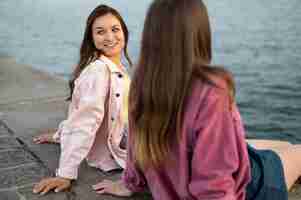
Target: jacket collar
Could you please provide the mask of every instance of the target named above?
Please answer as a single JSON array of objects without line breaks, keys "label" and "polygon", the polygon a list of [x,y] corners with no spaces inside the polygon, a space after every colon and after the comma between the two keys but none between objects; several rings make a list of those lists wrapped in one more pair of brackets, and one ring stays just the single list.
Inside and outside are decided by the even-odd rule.
[{"label": "jacket collar", "polygon": [[[103,55],[101,55],[100,60],[102,60],[108,67],[112,74],[113,73],[123,73],[123,70],[119,67],[107,57]],[[122,67],[123,69],[123,66]]]}]

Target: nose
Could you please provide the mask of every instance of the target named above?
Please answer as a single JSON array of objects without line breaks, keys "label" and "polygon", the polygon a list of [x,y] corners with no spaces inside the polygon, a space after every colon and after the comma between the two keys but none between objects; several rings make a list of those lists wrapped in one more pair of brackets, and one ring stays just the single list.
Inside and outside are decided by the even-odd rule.
[{"label": "nose", "polygon": [[114,33],[112,31],[108,31],[105,36],[106,36],[105,39],[107,41],[113,41],[114,37]]}]

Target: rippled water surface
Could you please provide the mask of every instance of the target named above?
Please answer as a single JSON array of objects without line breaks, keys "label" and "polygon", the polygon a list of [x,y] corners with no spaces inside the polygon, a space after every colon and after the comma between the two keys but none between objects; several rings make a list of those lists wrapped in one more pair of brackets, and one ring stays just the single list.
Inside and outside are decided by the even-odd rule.
[{"label": "rippled water surface", "polygon": [[[301,34],[301,0],[264,0],[242,1],[238,0],[216,1],[206,0],[212,24],[214,52],[214,63],[223,64],[234,73],[237,86],[237,93],[238,103],[250,137],[284,139],[294,142],[301,143]],[[79,46],[81,41],[86,17],[89,13],[99,2],[94,0],[89,1],[73,0],[56,0],[48,1],[28,0],[24,1],[16,0],[0,0],[0,55],[15,56],[18,62],[29,64],[52,73],[63,75],[67,77],[77,60]],[[129,50],[130,54],[134,61],[137,59],[140,38],[145,12],[150,0],[129,1],[123,0],[100,1],[109,4],[121,11],[129,27],[131,35]]]}]

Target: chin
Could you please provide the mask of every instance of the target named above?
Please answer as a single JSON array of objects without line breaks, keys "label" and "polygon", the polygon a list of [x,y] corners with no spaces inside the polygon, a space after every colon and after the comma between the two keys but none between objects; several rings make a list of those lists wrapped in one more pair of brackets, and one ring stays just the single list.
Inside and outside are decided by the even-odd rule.
[{"label": "chin", "polygon": [[117,56],[121,54],[121,51],[116,51],[112,52],[104,52],[104,55],[108,57],[113,57]]}]

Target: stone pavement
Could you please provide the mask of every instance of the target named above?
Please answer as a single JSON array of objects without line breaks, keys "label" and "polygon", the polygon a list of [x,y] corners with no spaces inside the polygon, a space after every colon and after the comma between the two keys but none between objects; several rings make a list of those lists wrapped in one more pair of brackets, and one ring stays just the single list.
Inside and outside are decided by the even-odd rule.
[{"label": "stone pavement", "polygon": [[37,195],[32,193],[32,186],[36,183],[43,177],[53,175],[58,164],[59,152],[59,145],[53,144],[45,144],[37,145],[32,142],[32,138],[37,135],[42,130],[56,128],[58,124],[61,120],[65,119],[67,110],[67,104],[65,100],[68,94],[66,81],[57,77],[52,76],[46,73],[35,70],[28,66],[18,64],[11,58],[0,58],[0,200],[93,200],[116,200],[120,199],[143,200],[151,199],[149,194],[136,195],[130,198],[119,198],[107,195],[98,195],[91,189],[91,185],[96,183],[104,179],[116,179],[120,177],[120,172],[103,173],[98,170],[87,166],[84,161],[80,168],[78,181],[74,182],[71,190],[60,193],[56,193],[52,192],[44,196]]},{"label": "stone pavement", "polygon": [[[105,178],[115,179],[119,177],[119,172],[105,174],[91,168],[84,164],[81,167],[79,180],[75,183],[70,191],[59,193],[50,193],[49,195],[43,196],[32,194],[32,190],[33,184],[40,180],[43,177],[52,175],[56,166],[58,155],[58,145],[48,145],[43,149],[41,149],[42,154],[38,152],[40,147],[34,148],[33,147],[30,141],[21,136],[17,136],[3,121],[0,121],[0,200],[34,200],[39,199],[52,200],[73,200],[114,199],[126,199],[124,198],[118,198],[105,195],[96,195],[91,189],[90,185]],[[139,195],[128,199],[152,199],[147,195]]]},{"label": "stone pavement", "polygon": [[[98,195],[91,189],[91,185],[105,178],[110,179],[116,179],[120,176],[120,172],[103,173],[98,170],[87,166],[84,161],[80,168],[78,181],[74,182],[72,188],[68,191],[60,193],[56,193],[52,192],[44,196],[36,195],[32,193],[32,186],[43,177],[53,175],[58,163],[59,153],[59,145],[55,144],[45,144],[39,145],[33,144],[32,139],[34,136],[38,135],[41,130],[56,128],[59,122],[66,118],[67,104],[64,100],[68,93],[66,81],[57,77],[52,76],[46,73],[35,70],[28,66],[18,64],[11,58],[0,58],[0,200],[93,200],[117,200],[121,199],[140,200],[152,200],[151,196],[147,194],[136,195],[130,198],[119,198],[107,195]],[[295,191],[290,194],[290,200],[294,200],[301,199],[301,188],[297,187]]]}]

